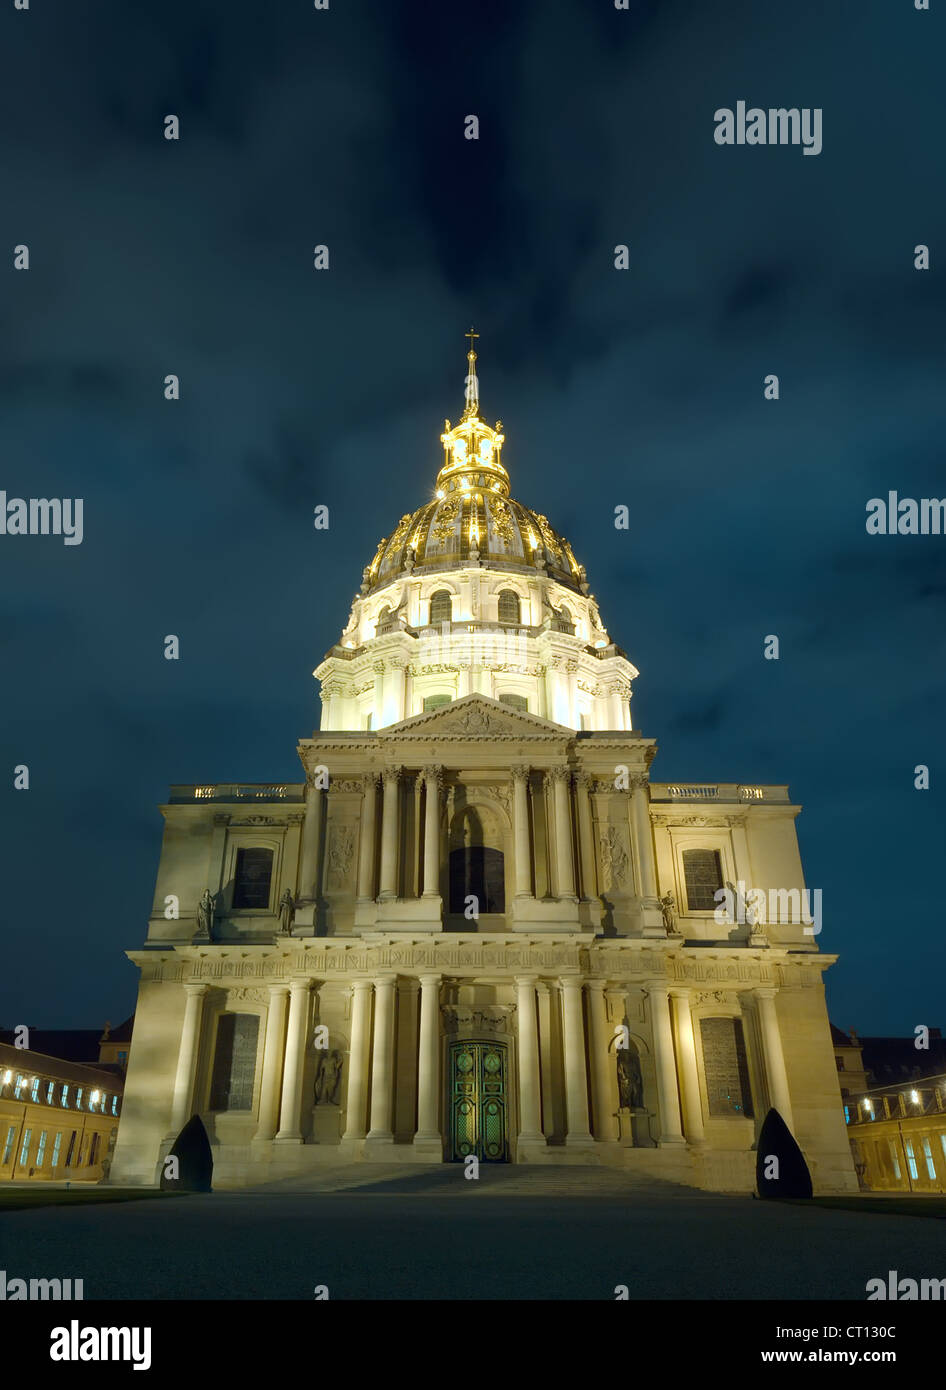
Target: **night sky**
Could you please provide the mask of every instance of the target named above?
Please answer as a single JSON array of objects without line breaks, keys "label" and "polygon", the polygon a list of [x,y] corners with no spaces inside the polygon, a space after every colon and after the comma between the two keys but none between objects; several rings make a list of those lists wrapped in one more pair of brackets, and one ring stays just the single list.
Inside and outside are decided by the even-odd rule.
[{"label": "night sky", "polygon": [[[251,0],[32,0],[28,12],[0,9],[0,486],[10,496],[84,498],[84,539],[0,536],[3,943],[0,1024],[66,1028],[121,1021],[134,1007],[137,974],[122,952],[143,942],[161,843],[160,804],[172,782],[299,780],[295,743],[318,724],[314,667],[338,636],[377,540],[431,495],[444,419],[462,413],[465,331],[476,323],[483,414],[503,421],[513,496],[548,515],[584,562],[606,626],[635,664],[634,725],[659,743],[654,780],[784,782],[804,808],[798,826],[808,885],[823,889],[822,949],[842,957],[827,977],[832,1021],[871,1034],[942,1024],[946,536],[867,536],[867,499],[945,494],[943,76],[946,3],[918,13],[911,0],[631,0],[447,3]],[[823,149],[717,146],[713,112],[737,104],[823,108]],[[13,271],[13,246],[30,246],[30,271]],[[164,400],[165,374],[181,376],[181,401]],[[932,270],[914,270],[916,244],[931,246]],[[314,245],[328,244],[331,270],[313,270]],[[768,372],[780,375],[781,400],[762,399]],[[330,506],[330,531],[312,529],[315,505]],[[780,661],[762,659],[765,635],[780,636]],[[181,637],[181,660],[163,659],[167,633]],[[180,141],[163,139],[167,113],[181,118]],[[32,786],[14,791],[13,766],[26,763]],[[913,789],[918,763],[930,765],[931,790]],[[629,246],[630,269],[614,270],[615,245]],[[613,528],[616,505],[630,507],[630,530]],[[479,116],[480,140],[463,139],[467,114]]]}]

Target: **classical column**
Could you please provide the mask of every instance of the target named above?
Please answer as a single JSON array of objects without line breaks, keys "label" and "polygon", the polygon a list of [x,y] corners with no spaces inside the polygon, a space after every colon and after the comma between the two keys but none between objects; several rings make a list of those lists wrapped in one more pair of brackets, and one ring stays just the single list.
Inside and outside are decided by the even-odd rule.
[{"label": "classical column", "polygon": [[557,896],[561,899],[576,900],[569,801],[569,788],[570,772],[565,766],[551,770],[551,776],[553,784],[557,881]]},{"label": "classical column", "polygon": [[659,1146],[679,1145],[685,1143],[681,1126],[679,1100],[672,1029],[667,986],[659,983],[647,985],[648,996],[650,1000],[657,1079],[660,1128]]},{"label": "classical column", "polygon": [[442,766],[429,766],[424,768],[426,799],[424,841],[424,860],[423,897],[440,897],[440,789],[442,778]]},{"label": "classical column", "polygon": [[365,1132],[368,1086],[367,1054],[371,1012],[372,984],[369,979],[355,979],[352,986],[353,994],[346,1108],[346,1127],[343,1141],[356,1141],[365,1138]]},{"label": "classical column", "polygon": [[518,1027],[519,1114],[519,1144],[545,1146],[546,1141],[540,1127],[540,1095],[539,1054],[536,999],[536,975],[516,976]]},{"label": "classical column", "polygon": [[704,1142],[704,1126],[689,991],[684,987],[672,987],[670,991],[681,1076],[685,1137],[690,1146],[701,1146]]},{"label": "classical column", "polygon": [[793,1116],[783,1050],[775,1002],[776,990],[772,988],[757,988],[752,992],[758,1001],[763,1042],[765,1066],[770,1104],[778,1111],[790,1130],[794,1131]]},{"label": "classical column", "polygon": [[189,982],[184,985],[186,998],[184,1019],[174,1085],[169,1137],[176,1138],[185,1123],[190,1117],[204,999],[208,993],[209,985],[201,982]]},{"label": "classical column", "polygon": [[254,1137],[255,1141],[272,1141],[276,1132],[284,1047],[284,1034],[289,987],[284,984],[270,984],[268,988],[269,1002],[265,1035],[258,1124]]},{"label": "classical column", "polygon": [[377,773],[371,771],[364,776],[364,791],[361,815],[357,894],[359,901],[366,902],[374,899],[374,879]]},{"label": "classical column", "polygon": [[413,1142],[416,1148],[442,1154],[442,1142],[440,1130],[440,997],[441,974],[432,973],[420,975],[421,995],[419,1028],[417,1129]]},{"label": "classical column", "polygon": [[393,1144],[392,1116],[393,1104],[395,1019],[395,996],[396,976],[392,974],[375,978],[375,1020],[371,1080],[370,1128],[366,1140],[368,1144]]},{"label": "classical column", "polygon": [[576,788],[581,864],[580,862],[581,897],[586,900],[594,899],[597,895],[595,855],[590,794],[591,777],[583,771],[576,774]]},{"label": "classical column", "polygon": [[537,998],[539,1049],[539,1067],[541,1086],[541,1112],[542,1129],[547,1139],[555,1134],[555,1069],[552,1052],[552,1003],[550,987],[546,982],[539,980],[535,987]]},{"label": "classical column", "polygon": [[512,768],[513,788],[513,814],[515,869],[515,897],[532,896],[532,873],[528,813],[528,792],[529,770],[527,766],[516,765]]},{"label": "classical column", "polygon": [[383,790],[381,854],[379,900],[395,899],[397,895],[397,861],[398,809],[400,767],[386,767],[382,772]]},{"label": "classical column", "polygon": [[588,1123],[588,1103],[586,1079],[586,1056],[582,1002],[582,982],[578,976],[563,976],[560,981],[563,995],[563,1018],[567,1127],[566,1146],[586,1146],[593,1143]]},{"label": "classical column", "polygon": [[647,791],[647,778],[641,777],[634,780],[633,805],[635,832],[642,898],[656,901],[658,895],[654,859],[654,849]]},{"label": "classical column", "polygon": [[317,784],[316,778],[310,771],[307,775],[306,801],[299,874],[299,902],[313,902],[317,899],[320,851],[323,811],[323,791]]},{"label": "classical column", "polygon": [[613,1037],[608,1027],[607,1006],[605,995],[605,980],[588,980],[588,994],[590,1032],[593,1126],[595,1139],[602,1141],[616,1141],[619,1136],[613,1082],[616,1064],[613,1050],[608,1049]]},{"label": "classical column", "polygon": [[307,980],[293,980],[290,986],[289,1020],[288,1025],[280,1113],[280,1126],[275,1138],[276,1143],[302,1144],[302,1137],[300,1123],[305,1050],[311,982]]}]

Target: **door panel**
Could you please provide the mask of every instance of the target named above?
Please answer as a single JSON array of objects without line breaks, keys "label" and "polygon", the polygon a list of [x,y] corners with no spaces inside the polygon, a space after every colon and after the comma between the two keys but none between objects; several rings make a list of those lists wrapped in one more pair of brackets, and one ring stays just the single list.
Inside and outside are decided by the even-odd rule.
[{"label": "door panel", "polygon": [[450,1044],[450,1102],[449,1106],[451,1134],[450,1157],[452,1161],[461,1161],[471,1153],[484,1162],[508,1162],[508,1118],[506,1092],[507,1062],[506,1045],[502,1043],[464,1042]]}]

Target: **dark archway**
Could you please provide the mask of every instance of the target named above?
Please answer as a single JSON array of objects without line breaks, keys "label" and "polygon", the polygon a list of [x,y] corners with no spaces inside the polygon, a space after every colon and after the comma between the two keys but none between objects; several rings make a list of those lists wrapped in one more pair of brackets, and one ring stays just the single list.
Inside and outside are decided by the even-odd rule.
[{"label": "dark archway", "polygon": [[449,863],[450,877],[449,910],[451,914],[463,914],[466,907],[466,899],[472,895],[477,899],[478,914],[505,912],[505,870],[503,853],[499,850],[479,845],[469,845],[457,848],[450,852]]}]

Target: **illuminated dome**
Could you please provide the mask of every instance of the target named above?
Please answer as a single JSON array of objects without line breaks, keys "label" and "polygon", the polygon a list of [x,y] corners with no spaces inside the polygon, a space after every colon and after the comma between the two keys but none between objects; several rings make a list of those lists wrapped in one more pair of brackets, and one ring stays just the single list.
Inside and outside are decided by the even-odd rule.
[{"label": "illuminated dome", "polygon": [[444,461],[436,480],[436,496],[412,513],[403,515],[394,531],[380,542],[371,565],[365,571],[362,592],[367,594],[388,584],[399,575],[479,563],[488,569],[540,570],[576,592],[587,592],[585,571],[576,560],[568,541],[552,528],[547,518],[510,497],[509,476],[500,459],[504,437],[500,420],[492,428],[480,417],[475,351],[468,352],[467,403],[463,417],[454,428],[447,419],[443,435]]},{"label": "illuminated dome", "polygon": [[543,516],[513,499],[502,457],[502,423],[489,426],[480,414],[475,350],[468,351],[465,410],[455,427],[447,420],[441,438],[444,454],[432,497],[414,512],[403,515],[392,533],[381,540],[353,601],[346,627],[314,673],[321,684],[322,728],[373,734],[474,693],[563,727],[592,732],[632,729],[629,702],[636,670],[606,630],[584,572],[568,543]]}]

